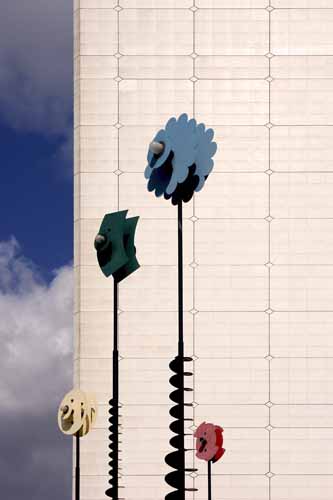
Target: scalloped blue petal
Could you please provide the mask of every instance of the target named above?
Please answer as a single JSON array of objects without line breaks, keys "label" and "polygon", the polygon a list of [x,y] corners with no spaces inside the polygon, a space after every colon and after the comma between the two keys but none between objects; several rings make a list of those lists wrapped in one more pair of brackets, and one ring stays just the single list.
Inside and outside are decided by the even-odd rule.
[{"label": "scalloped blue petal", "polygon": [[[172,195],[178,185],[184,182],[188,176],[190,167],[194,164],[196,165],[195,173],[199,178],[198,184],[195,190],[199,191],[203,186],[207,177],[213,168],[214,163],[212,159],[217,149],[216,143],[212,141],[215,132],[210,128],[206,130],[203,123],[198,124],[194,118],[189,119],[187,114],[183,113],[177,119],[173,117],[169,119],[164,129],[161,129],[155,136],[154,141],[164,143],[165,147],[162,155],[158,157],[149,151],[147,156],[148,164],[145,170],[145,176],[148,180],[153,170],[162,166],[173,151],[172,165],[173,169],[169,183],[165,188],[166,195]],[[161,195],[160,187],[156,187],[155,192],[157,196]]]}]

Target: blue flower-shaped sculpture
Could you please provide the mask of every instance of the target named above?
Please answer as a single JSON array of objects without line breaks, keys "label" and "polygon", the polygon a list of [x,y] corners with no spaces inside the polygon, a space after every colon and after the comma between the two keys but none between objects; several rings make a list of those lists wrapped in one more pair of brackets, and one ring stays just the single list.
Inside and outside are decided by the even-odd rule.
[{"label": "blue flower-shaped sculpture", "polygon": [[145,176],[148,181],[148,191],[154,191],[157,197],[164,195],[165,199],[170,199],[175,206],[181,201],[187,202],[192,198],[194,191],[200,191],[213,167],[214,163],[212,158],[218,149],[216,143],[212,141],[214,134],[212,129],[206,129],[203,123],[197,124],[196,119],[188,119],[187,114],[182,114],[177,120],[174,116],[167,122],[166,126],[157,133],[149,147],[147,158],[148,164],[145,170]]}]

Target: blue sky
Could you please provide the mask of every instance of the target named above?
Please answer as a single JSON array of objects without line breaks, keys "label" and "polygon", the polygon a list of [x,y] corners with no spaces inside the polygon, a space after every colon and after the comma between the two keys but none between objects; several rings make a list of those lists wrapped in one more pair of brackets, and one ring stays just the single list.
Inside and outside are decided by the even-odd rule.
[{"label": "blue sky", "polygon": [[64,394],[72,388],[72,362],[73,328],[72,323],[73,291],[72,260],[73,256],[72,115],[72,0],[0,0],[0,134],[1,154],[0,209],[2,214],[0,228],[0,361],[2,372],[0,383],[0,471],[1,499],[16,500],[24,498],[39,500],[71,500],[71,439],[62,435],[57,427],[57,408]]},{"label": "blue sky", "polygon": [[63,158],[59,152],[62,144],[61,137],[45,136],[36,132],[14,130],[4,123],[0,124],[1,144],[1,160],[2,164],[0,210],[3,215],[1,226],[0,240],[7,240],[14,234],[21,246],[24,255],[36,263],[47,280],[52,278],[51,271],[67,263],[72,259],[73,249],[72,179],[70,174],[71,168],[69,160]]},{"label": "blue sky", "polygon": [[[21,245],[25,255],[35,261],[47,275],[49,271],[68,262],[72,257],[72,103],[72,0],[29,0],[29,2],[0,0],[2,13],[0,23],[1,42],[0,47],[0,126],[1,148],[1,213],[6,214],[0,227],[0,239],[4,240],[14,233]],[[35,238],[40,240],[38,245]]]}]

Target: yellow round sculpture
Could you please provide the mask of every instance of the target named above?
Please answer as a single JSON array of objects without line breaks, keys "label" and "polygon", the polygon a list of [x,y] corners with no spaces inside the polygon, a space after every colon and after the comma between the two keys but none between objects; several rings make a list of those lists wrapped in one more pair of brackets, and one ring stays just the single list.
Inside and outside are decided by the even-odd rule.
[{"label": "yellow round sculpture", "polygon": [[58,426],[63,433],[67,435],[78,435],[81,437],[85,436],[91,429],[96,419],[97,413],[97,407],[95,399],[93,395],[89,393],[86,393],[79,389],[74,389],[65,395],[59,407],[58,414]]}]

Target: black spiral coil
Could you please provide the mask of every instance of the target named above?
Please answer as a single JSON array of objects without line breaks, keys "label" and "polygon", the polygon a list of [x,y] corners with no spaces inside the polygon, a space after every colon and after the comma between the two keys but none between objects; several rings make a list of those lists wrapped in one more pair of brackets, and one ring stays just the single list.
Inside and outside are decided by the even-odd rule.
[{"label": "black spiral coil", "polygon": [[119,500],[118,494],[119,488],[119,421],[119,408],[117,403],[116,405],[112,398],[109,402],[110,406],[109,413],[110,417],[108,421],[110,422],[109,431],[110,431],[109,438],[109,447],[110,451],[109,456],[110,460],[108,464],[110,468],[109,473],[110,477],[109,481],[108,481],[111,487],[106,490],[105,494],[114,500]]},{"label": "black spiral coil", "polygon": [[176,404],[170,409],[169,413],[175,420],[170,424],[169,428],[175,435],[169,441],[172,447],[176,449],[165,457],[165,462],[175,470],[169,473],[165,476],[165,480],[169,486],[173,487],[176,491],[172,491],[165,496],[165,500],[184,500],[186,491],[197,491],[197,488],[187,488],[185,482],[185,474],[194,472],[198,469],[186,468],[185,461],[185,452],[190,450],[185,448],[185,436],[190,434],[185,434],[185,421],[193,421],[193,418],[185,418],[185,407],[189,406],[192,407],[192,403],[185,403],[184,398],[185,392],[193,392],[193,388],[185,387],[184,380],[186,376],[193,376],[192,372],[184,371],[184,363],[193,361],[191,357],[185,357],[178,354],[171,362],[169,366],[171,370],[175,373],[170,379],[171,385],[177,389],[170,392],[170,399]]}]

